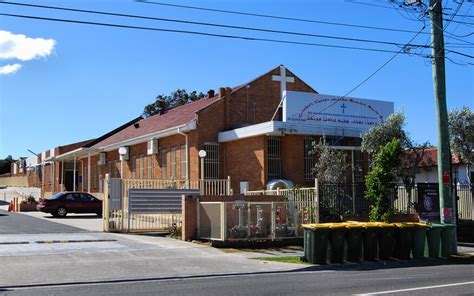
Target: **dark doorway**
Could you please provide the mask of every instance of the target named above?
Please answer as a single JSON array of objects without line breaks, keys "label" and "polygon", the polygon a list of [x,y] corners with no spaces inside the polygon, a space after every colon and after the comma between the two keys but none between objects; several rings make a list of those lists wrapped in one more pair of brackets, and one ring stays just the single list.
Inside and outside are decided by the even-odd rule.
[{"label": "dark doorway", "polygon": [[[74,171],[72,171],[68,170],[64,172],[65,174],[64,186],[66,191],[75,191],[74,184]],[[78,184],[78,171],[76,171],[76,188]]]}]

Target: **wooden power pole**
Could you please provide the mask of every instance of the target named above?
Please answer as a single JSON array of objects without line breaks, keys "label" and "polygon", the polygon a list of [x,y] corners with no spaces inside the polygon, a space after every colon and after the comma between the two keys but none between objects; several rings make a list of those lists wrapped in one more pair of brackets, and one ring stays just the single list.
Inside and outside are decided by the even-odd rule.
[{"label": "wooden power pole", "polygon": [[437,117],[438,141],[437,158],[438,156],[438,174],[439,188],[440,210],[441,223],[455,223],[454,218],[453,201],[451,195],[451,189],[450,170],[451,160],[449,136],[448,125],[448,119],[446,99],[445,64],[445,57],[443,29],[442,6],[442,0],[430,0],[430,14],[432,39],[433,71],[433,76],[434,94]]}]

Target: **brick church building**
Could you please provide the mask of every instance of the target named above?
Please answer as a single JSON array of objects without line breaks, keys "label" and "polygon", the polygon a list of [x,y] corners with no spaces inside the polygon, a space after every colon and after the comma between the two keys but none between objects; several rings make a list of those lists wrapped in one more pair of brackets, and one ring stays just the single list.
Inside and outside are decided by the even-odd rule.
[{"label": "brick church building", "polygon": [[[216,95],[210,91],[208,97],[147,118],[137,118],[96,139],[69,145],[48,158],[47,165],[39,158],[33,166],[49,166],[50,173],[42,172],[43,183],[52,184],[44,188],[45,196],[63,190],[80,190],[97,193],[102,191],[102,180],[107,172],[113,178],[159,179],[168,180],[199,180],[203,174],[205,179],[223,179],[230,176],[233,193],[239,193],[242,189],[257,190],[264,189],[269,181],[276,179],[286,179],[301,185],[315,184],[311,171],[316,160],[309,154],[312,142],[324,136],[329,143],[339,149],[347,150],[347,155],[352,167],[347,176],[347,182],[361,181],[367,170],[365,156],[360,151],[360,134],[371,126],[381,122],[393,111],[393,103],[322,95],[285,67],[281,65],[251,81],[235,87],[220,87]],[[201,167],[200,150],[206,151],[203,173]]]}]

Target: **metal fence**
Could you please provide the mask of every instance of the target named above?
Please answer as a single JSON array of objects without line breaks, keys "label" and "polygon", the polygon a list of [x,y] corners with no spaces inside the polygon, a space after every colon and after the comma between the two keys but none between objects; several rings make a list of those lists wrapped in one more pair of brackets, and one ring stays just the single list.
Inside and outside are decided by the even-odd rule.
[{"label": "metal fence", "polygon": [[115,232],[136,232],[159,231],[169,231],[170,227],[180,226],[182,219],[180,198],[182,194],[196,193],[200,194],[225,195],[229,194],[230,190],[230,179],[218,180],[158,180],[124,179],[109,178],[108,173],[104,179],[103,222],[103,227],[104,231]]},{"label": "metal fence", "polygon": [[289,201],[285,202],[255,202],[237,201],[235,202],[200,202],[198,213],[198,238],[203,239],[225,241],[279,240],[301,238],[303,234],[302,224],[308,223],[308,209],[304,206],[304,202]]},{"label": "metal fence", "polygon": [[[316,182],[316,187],[272,190],[248,191],[246,195],[280,195],[285,196],[290,200],[305,202],[305,207],[310,210],[312,222],[318,220],[322,222],[340,221],[341,216],[350,215],[367,215],[370,210],[370,203],[365,197],[365,184],[361,182],[359,183],[320,183]],[[408,191],[403,184],[394,184],[389,195],[394,213],[412,213],[416,212],[416,205],[418,202],[418,189],[416,185]],[[474,201],[473,190],[467,185],[458,185],[453,187],[453,193],[457,198],[457,203],[458,219],[463,220],[474,220]]]},{"label": "metal fence", "polygon": [[296,202],[298,207],[306,208],[307,214],[306,218],[309,223],[318,223],[319,212],[318,201],[318,186],[314,187],[306,188],[283,189],[271,190],[249,191],[246,192],[246,195],[276,195],[285,196],[287,201]]}]

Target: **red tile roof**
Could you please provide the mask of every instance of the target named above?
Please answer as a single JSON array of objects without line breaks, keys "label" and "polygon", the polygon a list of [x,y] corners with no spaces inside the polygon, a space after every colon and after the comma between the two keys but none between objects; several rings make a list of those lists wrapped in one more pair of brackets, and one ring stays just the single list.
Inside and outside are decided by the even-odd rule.
[{"label": "red tile roof", "polygon": [[[434,148],[430,148],[425,150],[425,153],[422,160],[421,161],[419,166],[422,167],[437,166],[437,160],[438,162],[437,153],[437,149],[435,146]],[[451,163],[454,164],[459,164],[461,163],[460,159],[456,156],[452,155]]]},{"label": "red tile roof", "polygon": [[195,113],[219,100],[218,96],[213,96],[215,97],[202,99],[188,104],[171,109],[162,115],[158,114],[138,121],[139,127],[135,129],[134,123],[100,142],[96,143],[92,148],[98,148],[118,143],[127,140],[164,130],[188,123],[194,119],[195,119]]}]

